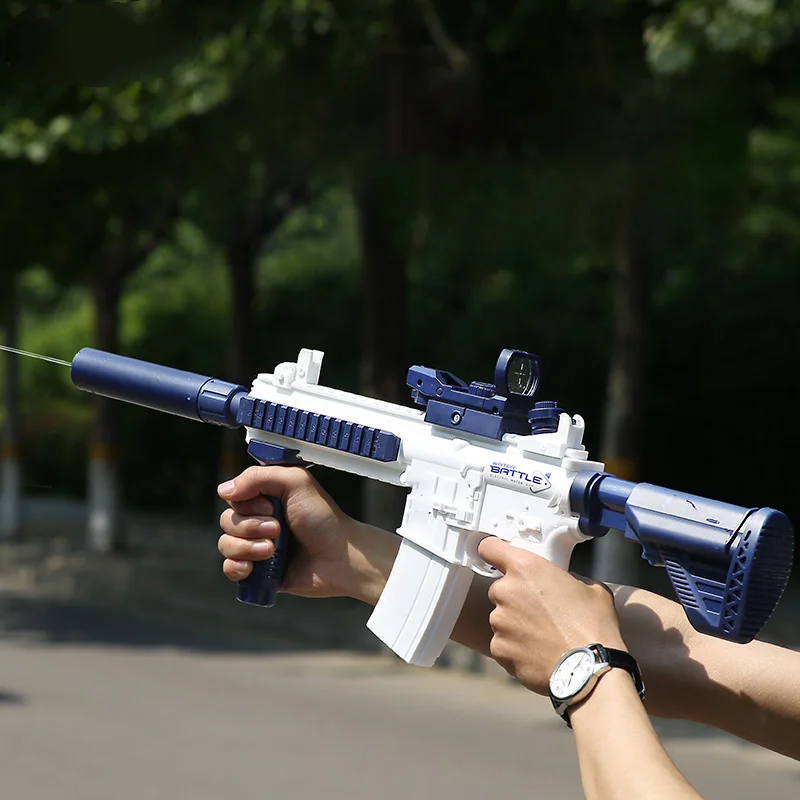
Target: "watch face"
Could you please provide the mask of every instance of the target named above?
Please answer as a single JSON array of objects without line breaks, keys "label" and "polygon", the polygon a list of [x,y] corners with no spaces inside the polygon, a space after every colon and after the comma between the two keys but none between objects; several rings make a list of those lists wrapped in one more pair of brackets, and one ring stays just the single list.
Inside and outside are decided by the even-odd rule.
[{"label": "watch face", "polygon": [[557,666],[550,679],[550,691],[556,699],[567,699],[578,693],[584,686],[592,674],[595,663],[594,655],[589,650],[580,650],[569,655]]}]

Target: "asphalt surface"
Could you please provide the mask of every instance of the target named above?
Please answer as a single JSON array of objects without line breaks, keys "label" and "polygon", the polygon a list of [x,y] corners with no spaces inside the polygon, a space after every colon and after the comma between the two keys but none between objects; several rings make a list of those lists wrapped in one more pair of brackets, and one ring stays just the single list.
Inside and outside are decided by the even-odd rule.
[{"label": "asphalt surface", "polygon": [[[205,798],[382,798],[582,798],[571,733],[554,716],[547,702],[508,682],[434,669],[410,668],[386,657],[296,649],[289,641],[254,644],[251,636],[204,627],[184,618],[147,616],[110,609],[20,597],[0,598],[0,797],[21,800],[107,800]],[[800,796],[800,764],[721,735],[680,724],[659,726],[672,756],[705,798],[795,798]]]}]

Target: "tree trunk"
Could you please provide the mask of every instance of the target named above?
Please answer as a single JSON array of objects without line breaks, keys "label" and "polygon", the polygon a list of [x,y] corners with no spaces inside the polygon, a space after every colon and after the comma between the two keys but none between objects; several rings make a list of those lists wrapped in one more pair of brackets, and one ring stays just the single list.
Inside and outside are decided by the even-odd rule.
[{"label": "tree trunk", "polygon": [[[254,194],[249,208],[243,216],[242,225],[225,248],[231,296],[231,309],[226,379],[249,386],[263,366],[258,361],[255,314],[255,265],[262,244],[281,224],[288,213],[308,199],[305,183],[299,182],[288,186],[280,196],[276,186],[265,183]],[[253,463],[246,451],[242,430],[226,430],[222,432],[221,450],[218,477],[220,482],[228,480]]]},{"label": "tree trunk", "polygon": [[[255,355],[255,295],[254,264],[258,246],[261,242],[260,237],[258,242],[236,240],[226,249],[231,296],[231,309],[226,374],[225,379],[249,386],[256,374]],[[253,463],[247,454],[242,431],[238,429],[223,429],[222,434],[218,478],[220,482],[229,480]]]},{"label": "tree trunk", "polygon": [[[401,404],[406,400],[405,380],[408,364],[405,352],[406,308],[407,301],[406,270],[407,253],[396,243],[400,232],[391,228],[392,220],[387,211],[387,198],[382,189],[382,181],[375,176],[369,176],[358,189],[356,199],[358,207],[363,268],[363,345],[360,380],[362,392],[366,395]],[[365,522],[394,532],[401,524],[406,495],[405,489],[375,481],[366,480],[363,485],[362,515]]]},{"label": "tree trunk", "polygon": [[[363,280],[363,344],[360,381],[363,394],[400,404],[405,401],[405,377],[408,367],[406,355],[407,277],[406,270],[411,244],[410,230],[402,229],[408,220],[397,181],[393,180],[401,167],[398,162],[407,150],[406,131],[407,124],[405,99],[407,78],[402,57],[390,54],[387,68],[385,133],[382,175],[374,159],[362,165],[355,191],[362,256]],[[403,488],[366,479],[362,484],[362,517],[366,523],[394,532],[401,525],[407,492]],[[400,31],[399,24],[394,35]]]},{"label": "tree trunk", "polygon": [[[121,500],[116,453],[116,401],[93,394],[93,411],[91,441],[88,470],[88,546],[90,550],[107,553],[119,549],[122,544],[121,517]],[[119,343],[118,328],[118,312],[121,289],[121,281],[115,270],[100,268],[93,277],[91,286],[95,307],[95,346],[99,349],[117,353]]]},{"label": "tree trunk", "polygon": [[[637,481],[642,417],[642,401],[651,300],[647,263],[636,245],[634,194],[630,187],[621,204],[613,250],[615,273],[613,317],[614,321],[612,348],[607,383],[607,394],[600,455],[608,471],[626,480]],[[594,543],[592,576],[596,579],[636,585],[640,579],[641,553],[637,544],[623,540],[622,534],[613,530]]]},{"label": "tree trunk", "polygon": [[[20,460],[21,450],[21,425],[19,399],[19,356],[6,352],[5,357],[5,395],[6,417],[2,447],[2,503],[0,509],[0,539],[11,539],[19,536],[22,526],[22,473]],[[17,313],[16,282],[13,281],[9,290],[9,303],[6,309],[6,319],[4,329],[6,346],[17,347]]]}]

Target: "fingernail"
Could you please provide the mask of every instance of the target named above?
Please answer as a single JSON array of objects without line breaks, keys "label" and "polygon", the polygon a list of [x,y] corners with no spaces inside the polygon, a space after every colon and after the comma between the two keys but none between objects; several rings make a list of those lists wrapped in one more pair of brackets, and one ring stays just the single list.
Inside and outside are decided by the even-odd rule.
[{"label": "fingernail", "polygon": [[231,480],[218,485],[218,494],[221,496],[227,496],[232,494],[235,488],[235,482]]},{"label": "fingernail", "polygon": [[271,542],[257,542],[252,545],[252,554],[257,557],[265,557],[270,555],[273,550],[273,546]]},{"label": "fingernail", "polygon": [[277,522],[273,521],[269,521],[260,524],[259,530],[260,534],[265,537],[270,538],[278,534],[279,532],[279,526]]}]

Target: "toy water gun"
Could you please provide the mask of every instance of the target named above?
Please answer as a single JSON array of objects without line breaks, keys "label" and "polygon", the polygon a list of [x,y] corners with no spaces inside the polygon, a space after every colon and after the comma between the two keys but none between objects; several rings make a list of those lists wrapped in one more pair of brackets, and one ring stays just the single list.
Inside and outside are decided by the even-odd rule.
[{"label": "toy water gun", "polygon": [[[478,545],[485,536],[496,536],[536,553],[567,570],[574,545],[618,529],[642,548],[642,555],[651,565],[664,567],[689,620],[698,631],[742,643],[750,641],[768,621],[789,580],[794,552],[793,528],[784,513],[770,508],[744,508],[648,484],[628,482],[605,472],[602,463],[590,460],[583,444],[584,419],[565,413],[555,402],[535,400],[541,375],[540,358],[527,352],[504,349],[496,364],[493,383],[465,382],[446,371],[413,365],[406,376],[416,407],[401,406],[319,385],[323,352],[301,349],[297,361],[278,364],[273,373],[260,374],[249,387],[92,349],[82,349],[71,363],[71,379],[79,389],[198,421],[245,429],[248,452],[260,463],[303,466],[319,464],[409,489],[399,536],[403,538],[389,580],[367,624],[370,630],[406,662],[430,667],[445,648],[475,573],[497,577],[497,571],[477,556]],[[291,549],[292,536],[278,499],[271,497],[281,529],[273,558],[255,564],[251,575],[239,584],[240,601],[263,606],[274,605]]]}]

